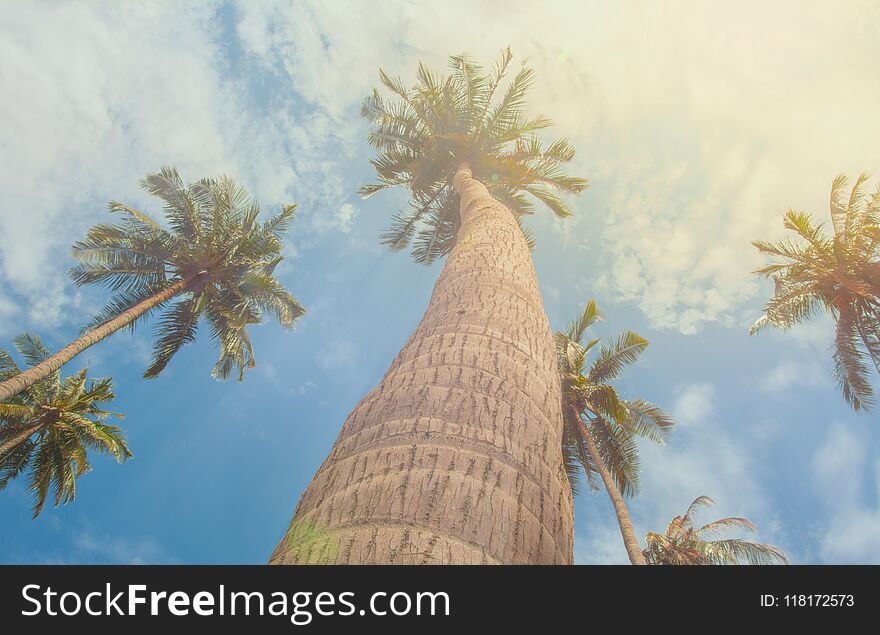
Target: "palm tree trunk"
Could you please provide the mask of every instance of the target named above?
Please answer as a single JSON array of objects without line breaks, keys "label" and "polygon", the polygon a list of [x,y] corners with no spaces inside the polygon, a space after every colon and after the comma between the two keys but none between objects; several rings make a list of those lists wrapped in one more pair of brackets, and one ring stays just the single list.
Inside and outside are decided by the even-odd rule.
[{"label": "palm tree trunk", "polygon": [[[423,318],[379,384],[365,396],[348,417],[330,453],[301,498],[289,530],[268,559],[272,565],[325,561],[350,564],[572,563],[573,517],[571,493],[561,454],[561,393],[552,333],[545,314],[528,247],[512,213],[473,178],[468,164],[461,164],[453,183],[460,196],[461,226]],[[291,539],[294,529],[304,523],[332,538],[333,552],[302,545]]]},{"label": "palm tree trunk", "polygon": [[0,461],[6,458],[6,456],[24,443],[32,435],[47,425],[44,421],[38,421],[34,423],[20,426],[21,431],[5,441],[0,446]]},{"label": "palm tree trunk", "polygon": [[626,551],[632,565],[647,565],[646,561],[635,533],[629,513],[624,500],[611,475],[600,455],[594,439],[586,426],[581,422],[581,431],[595,466],[602,479],[615,511]]},{"label": "palm tree trunk", "polygon": [[142,315],[184,291],[195,277],[188,277],[178,281],[162,291],[149,297],[78,338],[42,362],[8,380],[0,382],[0,403],[34,384],[45,379],[81,352],[130,324]]}]

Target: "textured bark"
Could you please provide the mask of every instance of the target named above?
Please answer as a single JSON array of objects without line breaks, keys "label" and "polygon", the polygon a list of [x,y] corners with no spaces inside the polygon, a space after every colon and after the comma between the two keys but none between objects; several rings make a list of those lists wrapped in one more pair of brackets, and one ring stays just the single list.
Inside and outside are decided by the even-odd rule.
[{"label": "textured bark", "polygon": [[290,528],[310,525],[325,533],[319,545],[282,539],[270,557],[270,564],[333,562],[341,564],[383,564],[572,563],[573,516],[571,492],[561,457],[561,396],[553,338],[543,307],[528,247],[512,214],[475,180],[465,164],[457,172],[454,185],[461,196],[462,224],[422,320],[377,387],[370,391],[349,415],[331,452],[302,496]]},{"label": "textured bark", "polygon": [[83,351],[130,324],[142,315],[184,291],[194,278],[186,278],[176,282],[164,290],[144,300],[78,338],[42,362],[8,380],[0,382],[0,403],[36,383],[45,379]]},{"label": "textured bark", "polygon": [[610,473],[600,455],[594,439],[585,425],[581,423],[581,431],[595,466],[601,477],[616,514],[619,527],[630,562],[634,565],[647,565],[646,561],[633,527],[625,502]]}]

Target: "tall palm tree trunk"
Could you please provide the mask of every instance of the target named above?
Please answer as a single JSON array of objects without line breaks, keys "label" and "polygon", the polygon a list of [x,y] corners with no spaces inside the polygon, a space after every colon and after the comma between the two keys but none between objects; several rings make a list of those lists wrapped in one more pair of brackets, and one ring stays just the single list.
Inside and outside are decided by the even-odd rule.
[{"label": "tall palm tree trunk", "polygon": [[12,437],[8,439],[0,445],[0,461],[6,458],[6,456],[24,443],[32,435],[47,425],[44,421],[37,421],[37,422],[20,426],[21,430]]},{"label": "tall palm tree trunk", "polygon": [[289,532],[269,558],[271,564],[316,562],[328,553],[289,539],[301,522],[320,529],[336,545],[330,560],[339,563],[459,564],[482,563],[572,563],[573,515],[571,494],[561,455],[561,397],[553,338],[545,313],[526,241],[512,214],[472,177],[468,164],[461,164],[453,183],[460,196],[461,226],[455,244],[436,283],[428,310],[378,386],[367,394],[348,417],[330,453],[301,498]]},{"label": "tall palm tree trunk", "polygon": [[599,452],[594,439],[586,426],[581,422],[581,431],[595,466],[602,479],[615,511],[626,551],[632,565],[647,565],[646,561],[635,533],[629,513],[622,495],[616,485]]},{"label": "tall palm tree trunk", "polygon": [[180,280],[160,292],[156,293],[78,338],[45,360],[10,379],[0,382],[0,403],[38,382],[44,380],[81,352],[130,324],[142,315],[167,301],[185,290],[196,277],[189,277]]}]

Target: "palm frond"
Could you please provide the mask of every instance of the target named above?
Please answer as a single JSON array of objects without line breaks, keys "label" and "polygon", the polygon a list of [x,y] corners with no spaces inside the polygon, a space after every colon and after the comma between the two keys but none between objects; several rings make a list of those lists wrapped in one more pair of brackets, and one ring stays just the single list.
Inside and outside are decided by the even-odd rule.
[{"label": "palm frond", "polygon": [[648,341],[632,331],[628,331],[621,335],[611,346],[602,346],[598,357],[589,372],[588,378],[591,383],[601,383],[618,378],[623,369],[627,366],[635,363],[648,346]]},{"label": "palm frond", "polygon": [[52,354],[45,345],[40,337],[30,332],[23,332],[16,336],[13,342],[16,348],[25,361],[30,366],[35,366],[44,361]]},{"label": "palm frond", "polygon": [[[414,260],[428,265],[449,252],[455,243],[459,224],[458,196],[452,190],[452,178],[463,161],[470,162],[475,178],[481,179],[494,197],[517,216],[533,211],[527,195],[531,195],[558,216],[565,217],[572,212],[559,193],[580,193],[587,181],[566,175],[561,167],[574,158],[574,148],[564,138],[543,149],[536,134],[550,125],[550,120],[542,116],[524,118],[526,96],[535,73],[524,65],[502,90],[513,56],[506,48],[491,71],[487,72],[464,53],[449,58],[450,75],[444,77],[419,63],[414,87],[408,89],[401,79],[379,70],[379,80],[392,97],[385,100],[376,89],[362,102],[361,114],[371,125],[367,142],[379,152],[371,162],[377,172],[378,182],[358,189],[365,198],[390,187],[407,186],[413,198],[408,209],[394,216],[390,230],[382,235],[382,242],[392,249],[412,248]],[[533,237],[524,228],[527,244],[533,245]]]},{"label": "palm frond", "polygon": [[835,378],[842,391],[845,400],[857,411],[871,407],[873,400],[873,391],[868,376],[868,368],[864,361],[864,356],[857,344],[857,326],[854,312],[848,308],[840,312],[836,325],[834,361],[834,370]]},{"label": "palm frond", "polygon": [[199,318],[198,303],[196,298],[188,298],[176,302],[172,307],[168,308],[158,321],[156,329],[156,341],[154,347],[152,362],[144,374],[144,378],[155,378],[167,365],[173,356],[186,344],[194,341]]},{"label": "palm frond", "polygon": [[629,416],[621,423],[625,429],[635,435],[647,438],[655,443],[664,443],[669,434],[674,426],[674,419],[659,406],[639,399],[624,402]]},{"label": "palm frond", "polygon": [[713,506],[715,502],[710,496],[702,495],[696,498],[689,506],[682,518],[682,523],[686,526],[691,526],[693,521],[693,515],[699,510]]}]

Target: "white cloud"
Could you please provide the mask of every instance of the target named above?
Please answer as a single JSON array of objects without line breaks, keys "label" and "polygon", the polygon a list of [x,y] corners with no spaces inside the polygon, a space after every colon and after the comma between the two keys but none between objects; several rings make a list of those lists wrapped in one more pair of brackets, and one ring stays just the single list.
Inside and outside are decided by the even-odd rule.
[{"label": "white cloud", "polygon": [[649,531],[664,531],[669,521],[676,515],[683,513],[689,504],[699,495],[710,495],[717,503],[706,515],[706,520],[730,516],[746,516],[759,526],[759,534],[744,536],[784,547],[785,526],[779,523],[769,508],[764,484],[760,482],[754,453],[748,440],[731,436],[718,412],[714,385],[698,382],[681,388],[672,412],[679,425],[671,436],[669,444],[662,447],[646,441],[640,444],[643,470],[641,475],[642,491],[630,506],[640,540]]},{"label": "white cloud", "polygon": [[113,536],[104,532],[98,532],[87,530],[78,532],[73,539],[73,545],[74,561],[93,563],[130,564],[140,565],[147,564],[170,564],[174,561],[154,539],[148,537],[137,539],[126,537]]},{"label": "white cloud", "polygon": [[6,321],[12,318],[18,311],[18,307],[13,302],[2,295],[0,295],[0,320]]},{"label": "white cloud", "polygon": [[339,206],[336,212],[331,214],[315,214],[310,219],[310,228],[319,235],[331,230],[336,230],[342,233],[349,233],[358,214],[359,210],[353,204],[346,202]]},{"label": "white cloud", "polygon": [[[759,287],[748,273],[761,261],[749,240],[780,235],[782,213],[790,206],[827,215],[827,191],[836,172],[877,169],[877,158],[868,140],[880,134],[880,122],[869,113],[880,105],[880,92],[855,105],[830,87],[877,85],[868,60],[877,57],[878,45],[859,25],[877,20],[878,8],[864,3],[861,11],[834,12],[827,5],[774,3],[754,10],[742,5],[721,7],[698,3],[664,3],[626,12],[626,28],[632,35],[619,41],[620,47],[590,67],[593,81],[589,116],[601,125],[588,148],[598,156],[595,180],[610,187],[610,209],[603,215],[605,228],[601,237],[585,246],[607,248],[605,273],[598,279],[604,289],[638,304],[654,324],[692,333],[708,322],[745,323],[754,317],[741,314],[744,307],[755,301]],[[620,33],[615,19],[607,26],[611,38]]]},{"label": "white cloud", "polygon": [[[750,240],[780,235],[782,212],[791,205],[825,215],[829,183],[836,173],[878,169],[873,141],[880,133],[878,82],[872,63],[880,49],[869,25],[880,23],[880,6],[865,1],[843,12],[821,3],[785,2],[710,6],[702,2],[632,3],[531,2],[447,2],[439,13],[418,2],[335,7],[318,2],[242,4],[238,31],[251,55],[274,69],[333,120],[352,112],[375,81],[379,65],[410,81],[418,58],[442,69],[445,55],[465,50],[487,63],[508,43],[538,71],[534,105],[557,120],[559,134],[570,136],[580,152],[576,167],[592,179],[596,189],[586,192],[575,206],[579,219],[553,225],[568,241],[581,242],[601,273],[589,282],[612,297],[636,302],[654,324],[692,334],[707,323],[746,324],[752,320],[761,285],[748,273],[761,261]],[[840,99],[840,89],[858,86],[859,99]]]},{"label": "white cloud", "polygon": [[[729,537],[737,536],[777,545],[792,556],[798,556],[788,546],[791,542],[791,528],[772,512],[749,442],[731,437],[719,415],[715,386],[708,383],[696,383],[680,387],[672,413],[679,424],[666,447],[647,442],[640,443],[642,469],[640,494],[627,502],[636,533],[642,545],[648,531],[663,532],[673,517],[682,513],[697,496],[707,494],[717,503],[696,520],[706,522],[726,516],[744,516],[754,520],[760,531],[756,534],[730,532]],[[628,562],[616,520],[603,490],[592,494],[586,513],[586,524],[578,533],[576,544],[576,561],[580,564],[624,564]],[[578,504],[584,505],[590,493],[585,493]]]},{"label": "white cloud", "polygon": [[357,210],[343,202],[350,194],[338,167],[347,150],[340,150],[334,133],[341,129],[320,112],[300,114],[291,100],[258,103],[250,71],[231,78],[223,42],[216,36],[218,4],[157,2],[134,5],[73,2],[60,4],[21,4],[5,8],[0,34],[0,119],[0,147],[6,160],[0,183],[4,195],[0,211],[0,307],[5,331],[26,327],[49,328],[64,322],[82,323],[95,307],[81,304],[66,277],[69,244],[95,222],[107,221],[106,201],[112,198],[127,201],[156,213],[159,207],[137,188],[138,179],[166,164],[176,165],[187,180],[226,173],[243,183],[270,213],[279,202],[301,202],[297,235],[318,231],[311,220],[326,208],[338,210],[327,230],[349,231]]},{"label": "white cloud", "polygon": [[835,329],[835,322],[829,314],[823,313],[805,323],[799,324],[780,334],[785,337],[787,342],[793,343],[803,351],[815,353],[818,358],[830,362]]},{"label": "white cloud", "polygon": [[174,564],[180,561],[171,554],[154,537],[142,535],[117,535],[96,527],[90,522],[79,518],[63,522],[55,515],[45,515],[39,520],[46,523],[52,530],[51,540],[39,550],[5,554],[9,563],[16,563],[60,565],[77,564]]},{"label": "white cloud", "polygon": [[880,564],[880,556],[877,551],[877,540],[880,532],[880,459],[869,463],[870,449],[865,442],[866,430],[861,426],[851,423],[836,422],[829,427],[826,438],[816,452],[813,459],[815,486],[825,501],[823,516],[826,520],[822,529],[821,544],[821,556],[828,563]]},{"label": "white cloud", "polygon": [[[616,519],[602,524],[590,522],[583,532],[579,532],[575,545],[575,563],[581,565],[605,565],[630,564],[621,536]],[[609,503],[604,491],[592,493],[596,497],[602,496],[602,503]]]},{"label": "white cloud", "polygon": [[714,410],[715,388],[711,383],[693,383],[685,386],[679,390],[679,395],[673,410],[678,423],[687,426],[708,424],[707,420]]},{"label": "white cloud", "polygon": [[269,361],[264,361],[259,364],[258,368],[261,373],[265,375],[275,388],[283,393],[300,396],[314,392],[318,387],[316,383],[309,379],[300,383],[292,383],[282,377],[275,365]]},{"label": "white cloud", "polygon": [[183,10],[176,4],[176,19],[168,19],[168,5],[123,6],[69,3],[51,6],[18,5],[6,8],[0,54],[5,61],[0,72],[0,115],[5,123],[0,132],[0,146],[10,160],[0,177],[4,198],[0,214],[0,267],[7,284],[30,300],[45,303],[30,316],[50,323],[69,300],[59,291],[70,238],[80,235],[88,219],[100,218],[107,198],[131,196],[138,178],[163,163],[174,162],[198,172],[210,172],[224,165],[225,144],[215,103],[228,102],[213,70],[209,35],[186,27],[203,12],[197,8]]},{"label": "white cloud", "polygon": [[772,369],[760,380],[759,385],[763,391],[776,393],[794,388],[811,387],[823,387],[831,384],[829,362],[825,365],[814,359],[785,359]]},{"label": "white cloud", "polygon": [[349,203],[344,203],[339,209],[335,215],[336,224],[339,230],[344,233],[348,233],[351,229],[353,220],[354,220],[358,213],[357,207]]},{"label": "white cloud", "polygon": [[[826,191],[834,173],[879,168],[871,140],[880,134],[878,80],[870,64],[880,50],[867,25],[878,23],[879,7],[864,2],[851,12],[801,3],[710,8],[699,2],[651,4],[513,3],[451,3],[428,19],[420,3],[337,6],[318,1],[241,3],[234,28],[245,55],[240,78],[224,75],[224,50],[215,38],[214,5],[166,3],[131,6],[86,3],[8,8],[0,52],[3,57],[0,146],[16,161],[0,178],[5,203],[0,212],[0,268],[14,300],[33,304],[49,287],[62,285],[69,237],[102,216],[100,209],[109,197],[137,199],[136,179],[164,163],[175,163],[191,178],[223,171],[238,176],[265,202],[301,201],[301,232],[349,231],[357,215],[341,168],[352,159],[363,129],[355,123],[358,103],[375,83],[379,65],[411,79],[417,58],[442,68],[446,54],[466,50],[488,63],[502,46],[512,44],[519,59],[527,58],[538,74],[534,106],[549,113],[580,150],[575,169],[592,178],[596,188],[576,202],[577,220],[552,225],[570,242],[584,244],[596,266],[588,284],[612,297],[636,302],[654,324],[692,334],[707,323],[744,324],[752,319],[761,286],[748,273],[760,260],[748,241],[780,234],[780,215],[789,205],[824,214]],[[314,108],[306,111],[289,100],[259,100],[248,83],[252,70],[269,74],[275,91],[286,85]],[[29,316],[51,325],[69,312],[70,294],[53,291],[52,305]],[[839,99],[840,86],[860,86],[859,99]]]},{"label": "white cloud", "polygon": [[347,339],[333,339],[326,344],[322,349],[317,352],[315,358],[319,367],[326,371],[341,370],[350,370],[356,365],[359,354],[359,346],[354,342]]}]

